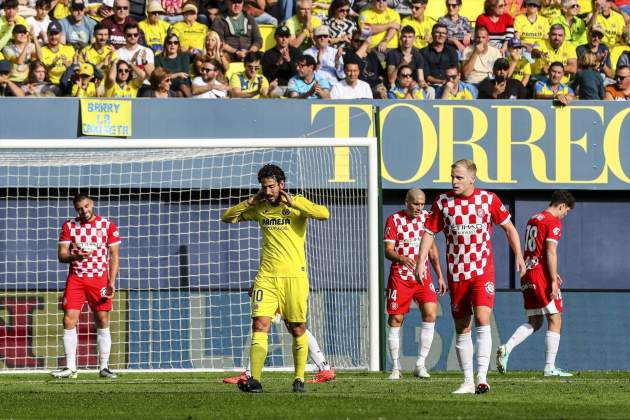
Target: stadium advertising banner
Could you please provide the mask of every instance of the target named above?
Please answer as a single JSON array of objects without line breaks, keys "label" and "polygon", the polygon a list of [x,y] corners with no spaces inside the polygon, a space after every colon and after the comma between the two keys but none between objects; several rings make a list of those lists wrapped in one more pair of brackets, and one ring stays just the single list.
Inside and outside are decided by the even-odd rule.
[{"label": "stadium advertising banner", "polygon": [[[471,158],[477,163],[480,186],[495,189],[555,189],[559,188],[621,190],[630,187],[630,110],[625,104],[580,102],[570,107],[554,107],[547,101],[512,102],[508,101],[440,102],[407,101],[403,102],[377,101],[375,111],[370,104],[317,103],[310,106],[310,119],[316,135],[332,135],[336,137],[365,136],[376,133],[381,142],[383,189],[406,189],[420,184],[427,188],[447,188],[450,184],[450,164],[461,158]],[[347,155],[341,150],[337,156],[336,169],[341,173],[350,173]]]}]

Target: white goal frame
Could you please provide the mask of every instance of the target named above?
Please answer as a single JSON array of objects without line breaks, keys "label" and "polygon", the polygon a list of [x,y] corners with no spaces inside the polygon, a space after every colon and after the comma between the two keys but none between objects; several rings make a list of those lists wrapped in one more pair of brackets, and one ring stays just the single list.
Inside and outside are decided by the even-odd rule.
[{"label": "white goal frame", "polygon": [[[367,173],[368,183],[368,282],[369,322],[368,371],[379,371],[380,359],[380,341],[381,315],[379,310],[380,298],[379,255],[380,250],[379,229],[379,162],[377,137],[329,138],[304,138],[204,139],[123,139],[92,138],[74,139],[0,139],[0,154],[3,150],[22,149],[100,149],[112,150],[121,149],[167,149],[228,147],[233,148],[279,148],[302,147],[367,147],[368,163]],[[182,372],[205,371],[223,371],[219,369],[167,369],[121,369],[128,372]],[[2,369],[0,373],[20,374],[27,373],[42,373],[42,370]]]}]

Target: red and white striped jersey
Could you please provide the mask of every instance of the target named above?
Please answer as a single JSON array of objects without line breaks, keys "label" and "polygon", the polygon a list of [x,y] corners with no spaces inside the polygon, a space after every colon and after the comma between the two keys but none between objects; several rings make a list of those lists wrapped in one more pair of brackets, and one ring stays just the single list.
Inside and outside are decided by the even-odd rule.
[{"label": "red and white striped jersey", "polygon": [[510,220],[510,214],[495,194],[481,189],[476,189],[469,197],[457,197],[451,191],[441,194],[433,203],[430,215],[425,224],[425,228],[433,233],[444,232],[447,244],[446,249],[448,272],[449,280],[454,282],[468,280],[474,277],[486,275],[493,276],[494,271],[491,242],[492,227],[493,223],[504,224]]},{"label": "red and white striped jersey", "polygon": [[[421,238],[424,232],[424,225],[430,212],[423,210],[418,217],[409,217],[406,213],[404,209],[389,216],[386,223],[384,238],[384,242],[393,242],[395,247],[395,251],[400,255],[411,258],[417,262]],[[413,271],[403,264],[397,262],[392,264],[390,270],[392,274],[397,273],[402,280],[416,280]],[[429,273],[428,266],[427,260],[427,273]]]},{"label": "red and white striped jersey", "polygon": [[59,244],[71,244],[70,249],[70,254],[78,254],[80,249],[81,250],[90,252],[90,256],[86,259],[78,261],[73,261],[70,265],[70,272],[78,276],[93,277],[101,277],[108,269],[109,258],[108,251],[109,247],[119,244],[121,240],[118,230],[114,223],[100,216],[95,216],[91,221],[84,223],[81,222],[79,217],[64,222],[59,240]]}]

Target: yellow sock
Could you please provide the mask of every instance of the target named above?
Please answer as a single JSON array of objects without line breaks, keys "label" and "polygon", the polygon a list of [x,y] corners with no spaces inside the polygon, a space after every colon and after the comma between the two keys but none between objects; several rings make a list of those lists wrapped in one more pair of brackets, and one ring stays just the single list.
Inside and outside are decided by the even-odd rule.
[{"label": "yellow sock", "polygon": [[268,346],[268,333],[264,332],[253,332],[250,353],[251,374],[253,378],[260,381],[265,360],[267,356]]},{"label": "yellow sock", "polygon": [[308,355],[308,338],[306,334],[304,334],[298,337],[293,337],[293,344],[292,348],[295,367],[295,379],[299,379],[304,381],[304,375],[305,367]]}]

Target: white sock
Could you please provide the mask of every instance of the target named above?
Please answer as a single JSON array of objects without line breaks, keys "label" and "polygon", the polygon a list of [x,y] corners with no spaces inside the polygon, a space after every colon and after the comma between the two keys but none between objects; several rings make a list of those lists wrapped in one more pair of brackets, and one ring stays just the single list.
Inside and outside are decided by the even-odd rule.
[{"label": "white sock", "polygon": [[310,331],[307,328],[306,333],[308,341],[309,353],[310,357],[317,366],[320,371],[330,370],[330,365],[326,360],[324,355],[319,346],[317,341]]},{"label": "white sock", "polygon": [[428,356],[432,343],[434,335],[435,322],[423,322],[422,325],[420,337],[419,354],[418,359],[416,363],[417,366],[425,366],[426,357]]},{"label": "white sock", "polygon": [[560,338],[560,334],[552,331],[547,330],[545,338],[545,353],[546,359],[545,366],[544,370],[551,370],[555,368],[555,361],[559,346]]},{"label": "white sock", "polygon": [[66,330],[64,328],[63,338],[63,342],[66,359],[66,366],[73,371],[77,371],[76,360],[76,355],[78,340],[76,328],[72,328],[74,329]]},{"label": "white sock", "polygon": [[248,378],[251,377],[251,364],[249,359],[247,365],[245,372],[245,374]]},{"label": "white sock", "polygon": [[517,329],[512,335],[506,343],[505,346],[508,354],[511,353],[514,348],[520,344],[532,334],[533,334],[534,330],[533,326],[529,323],[525,323],[520,326]]},{"label": "white sock", "polygon": [[470,331],[469,333],[459,334],[456,335],[456,352],[460,367],[464,374],[464,383],[474,383],[473,372],[473,345]]},{"label": "white sock", "polygon": [[485,326],[480,326],[476,328],[477,362],[477,375],[478,383],[487,384],[487,374],[489,366],[492,347],[491,327],[487,325]]},{"label": "white sock", "polygon": [[389,327],[388,338],[388,342],[390,355],[392,359],[393,365],[393,369],[399,369],[400,371],[399,354],[400,339],[399,335],[400,331],[400,327]]},{"label": "white sock", "polygon": [[97,344],[98,352],[99,356],[100,370],[108,368],[108,362],[111,350],[112,341],[109,327],[104,329],[97,329]]}]

